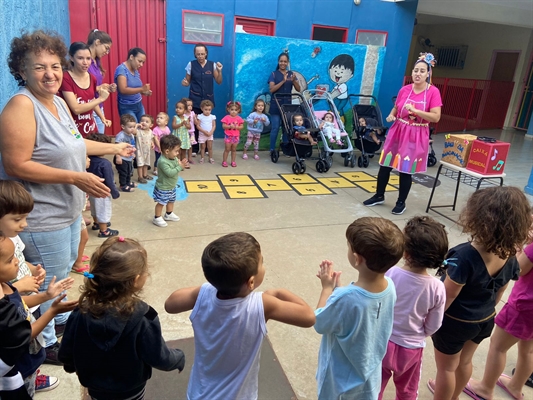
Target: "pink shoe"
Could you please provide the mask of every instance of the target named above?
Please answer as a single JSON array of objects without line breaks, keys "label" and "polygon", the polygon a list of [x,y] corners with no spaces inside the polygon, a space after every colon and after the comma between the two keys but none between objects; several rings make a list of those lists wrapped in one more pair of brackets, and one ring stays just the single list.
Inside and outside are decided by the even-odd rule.
[{"label": "pink shoe", "polygon": [[340,140],[338,140],[337,143],[337,145],[342,146],[343,144],[344,143]]},{"label": "pink shoe", "polygon": [[[231,162],[231,166],[234,167],[238,166],[237,165],[236,162]],[[226,165],[227,167],[227,164]]]},{"label": "pink shoe", "polygon": [[249,159],[248,158],[247,154],[243,154],[242,158],[245,160]]},{"label": "pink shoe", "polygon": [[257,154],[255,156],[254,154],[254,159],[257,160],[261,159],[260,158]]},{"label": "pink shoe", "polygon": [[228,165],[226,161],[222,162],[222,167],[228,167]]},{"label": "pink shoe", "polygon": [[335,140],[332,138],[328,141],[333,144],[334,142],[335,144]]}]

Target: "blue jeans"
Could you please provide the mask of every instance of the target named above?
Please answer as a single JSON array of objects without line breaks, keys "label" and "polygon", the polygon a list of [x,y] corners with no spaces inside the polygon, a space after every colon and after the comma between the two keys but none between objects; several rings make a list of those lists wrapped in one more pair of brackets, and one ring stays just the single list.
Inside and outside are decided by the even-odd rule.
[{"label": "blue jeans", "polygon": [[142,101],[134,104],[129,104],[129,105],[118,103],[118,107],[119,115],[128,114],[129,114],[135,117],[137,122],[140,122],[141,117],[145,114],[145,110]]},{"label": "blue jeans", "polygon": [[[272,114],[270,117],[271,126],[270,137],[270,150],[274,150],[276,148],[276,144],[281,123],[281,116],[278,114]],[[289,140],[288,141],[288,136],[284,129],[282,129],[282,142],[286,144]]]},{"label": "blue jeans", "polygon": [[[81,221],[81,215],[69,226],[59,230],[44,232],[21,232],[19,236],[25,244],[24,254],[26,261],[35,265],[40,264],[46,271],[46,276],[45,281],[39,290],[42,292],[46,291],[51,280],[55,276],[57,281],[67,278],[78,255],[78,248],[80,239]],[[57,342],[54,328],[55,324],[65,324],[70,314],[71,313],[65,313],[57,315],[44,329],[43,332],[46,348]],[[48,310],[54,300],[50,300],[41,304],[40,309],[42,314]]]},{"label": "blue jeans", "polygon": [[[98,133],[103,134],[105,133],[105,126],[104,124],[98,115],[93,111],[93,117],[96,123],[97,127]],[[102,112],[103,114],[103,110],[102,108]]]}]

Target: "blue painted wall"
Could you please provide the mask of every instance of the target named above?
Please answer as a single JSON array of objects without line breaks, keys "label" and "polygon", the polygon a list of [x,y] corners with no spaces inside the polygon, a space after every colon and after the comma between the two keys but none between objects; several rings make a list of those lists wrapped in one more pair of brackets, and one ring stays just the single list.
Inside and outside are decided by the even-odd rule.
[{"label": "blue painted wall", "polygon": [[[188,95],[188,88],[182,87],[181,82],[185,74],[184,69],[188,61],[193,59],[193,44],[182,44],[182,9],[224,14],[224,46],[209,46],[209,60],[219,61],[224,65],[223,74],[223,83],[215,88],[215,98],[218,104],[213,112],[221,118],[225,113],[224,105],[230,100],[233,92],[234,36],[234,16],[270,19],[276,21],[276,36],[281,37],[307,39],[312,38],[312,24],[348,28],[347,43],[355,43],[357,29],[388,31],[388,37],[385,61],[378,99],[385,117],[392,106],[391,98],[396,95],[402,84],[413,30],[418,0],[394,3],[377,0],[363,0],[359,6],[355,6],[353,0],[197,0],[182,8],[183,2],[169,0],[167,12],[167,51],[169,114],[174,116],[174,106],[177,100]],[[263,61],[269,64],[273,70],[276,66],[276,59],[268,60]],[[269,76],[258,76],[254,79],[266,81]],[[217,136],[221,134],[220,127]]]},{"label": "blue painted wall", "polygon": [[70,43],[69,13],[68,6],[68,0],[0,0],[0,39],[0,110],[4,107],[10,96],[18,90],[16,82],[10,73],[7,64],[7,60],[10,50],[10,44],[13,38],[20,35],[22,30],[31,31],[36,29],[53,30],[59,33],[65,39],[65,43]]}]

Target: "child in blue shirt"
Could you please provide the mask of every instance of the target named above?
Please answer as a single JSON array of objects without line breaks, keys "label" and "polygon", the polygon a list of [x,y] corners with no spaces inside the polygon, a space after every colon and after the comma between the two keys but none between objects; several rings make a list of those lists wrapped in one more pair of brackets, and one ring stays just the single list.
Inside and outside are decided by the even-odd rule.
[{"label": "child in blue shirt", "polygon": [[[131,177],[133,173],[133,160],[135,156],[134,154],[128,157],[116,155],[114,159],[114,163],[119,176],[119,183],[120,189],[124,192],[133,192],[134,190],[135,184],[131,182]],[[129,114],[122,114],[120,120],[122,131],[117,134],[115,138],[115,143],[120,143],[125,142],[135,147],[135,136],[137,123],[135,117]]]},{"label": "child in blue shirt", "polygon": [[375,217],[363,217],[355,221],[347,228],[346,235],[348,243],[348,258],[350,265],[359,272],[358,280],[340,288],[340,272],[334,271],[332,262],[328,260],[322,261],[317,276],[322,282],[322,290],[315,314],[316,318],[315,330],[323,335],[319,352],[317,379],[319,400],[350,399],[376,400],[380,391],[382,360],[386,353],[388,341],[392,331],[394,307],[396,299],[396,294],[393,281],[384,274],[401,259],[404,249],[404,238],[402,232],[392,221]]}]

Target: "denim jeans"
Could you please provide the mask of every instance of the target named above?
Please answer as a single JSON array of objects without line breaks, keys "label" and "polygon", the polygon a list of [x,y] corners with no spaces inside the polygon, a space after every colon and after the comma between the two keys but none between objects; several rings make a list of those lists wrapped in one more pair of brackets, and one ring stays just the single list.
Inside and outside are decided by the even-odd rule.
[{"label": "denim jeans", "polygon": [[[278,114],[272,114],[270,117],[271,126],[270,137],[270,150],[274,150],[276,148],[276,144],[281,123],[281,116]],[[282,143],[287,144],[289,141],[288,136],[284,128],[282,126]]]},{"label": "denim jeans", "polygon": [[[98,133],[103,134],[105,133],[105,126],[104,124],[98,115],[93,111],[93,117],[96,123],[97,127]],[[102,108],[102,112],[103,114],[103,110]]]},{"label": "denim jeans", "polygon": [[[45,283],[41,286],[40,291],[45,292],[51,280],[55,275],[57,281],[67,278],[78,255],[78,248],[80,239],[81,221],[81,214],[70,226],[57,230],[45,232],[23,232],[19,235],[25,245],[24,254],[26,261],[35,265],[40,264],[46,271]],[[65,324],[70,314],[71,313],[65,313],[57,315],[44,329],[43,332],[46,348],[58,342],[54,331],[55,323],[60,324]],[[42,315],[47,311],[54,300],[53,299],[41,304],[40,309]]]},{"label": "denim jeans", "polygon": [[129,105],[118,103],[118,107],[119,115],[128,114],[129,114],[135,117],[137,122],[140,122],[141,117],[145,114],[145,110],[142,101],[134,104],[129,104]]}]

